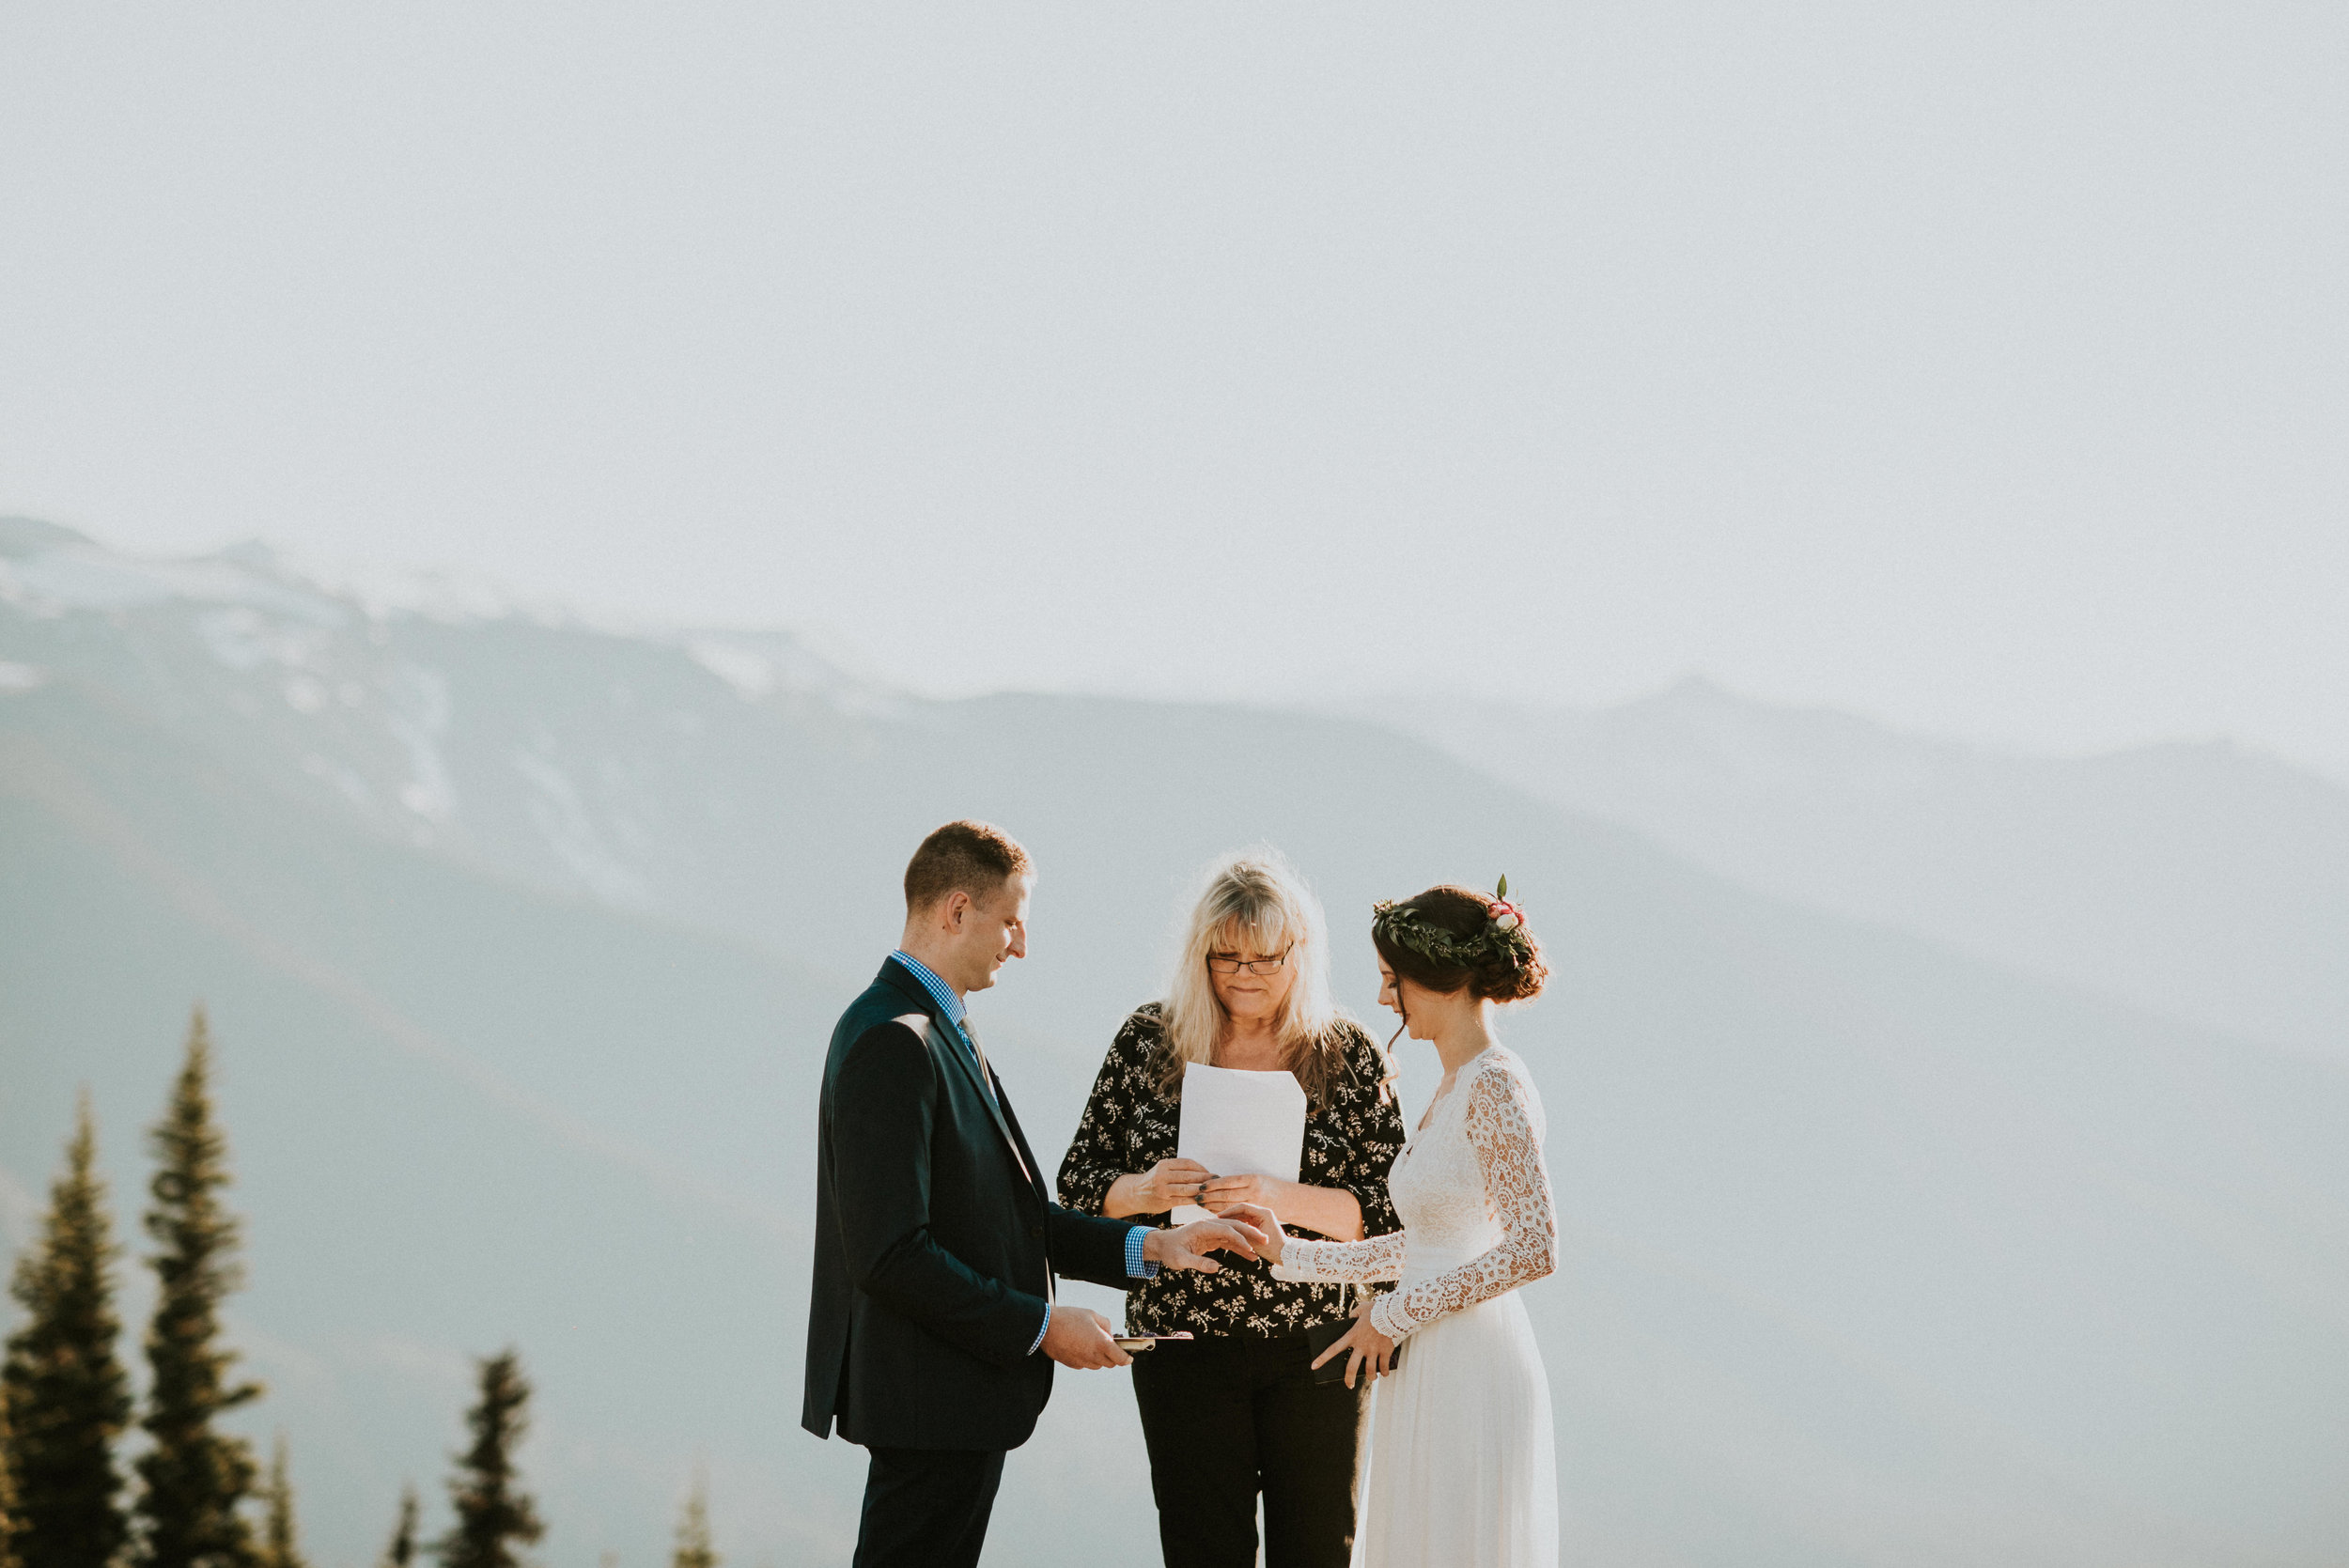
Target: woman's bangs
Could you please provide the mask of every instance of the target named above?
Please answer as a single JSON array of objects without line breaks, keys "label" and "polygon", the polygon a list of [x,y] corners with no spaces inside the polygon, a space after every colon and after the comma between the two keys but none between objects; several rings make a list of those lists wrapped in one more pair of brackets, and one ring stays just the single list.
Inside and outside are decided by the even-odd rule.
[{"label": "woman's bangs", "polygon": [[1250,908],[1244,908],[1230,914],[1215,933],[1207,950],[1212,953],[1238,953],[1252,951],[1255,955],[1269,956],[1285,951],[1300,942],[1302,935],[1289,912],[1276,904],[1268,902]]}]

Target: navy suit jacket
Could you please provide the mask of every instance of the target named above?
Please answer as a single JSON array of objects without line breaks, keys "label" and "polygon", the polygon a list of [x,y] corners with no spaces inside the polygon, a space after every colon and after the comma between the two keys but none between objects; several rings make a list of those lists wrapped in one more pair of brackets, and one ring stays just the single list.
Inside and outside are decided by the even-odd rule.
[{"label": "navy suit jacket", "polygon": [[1062,1208],[1049,1201],[1036,1163],[997,1077],[990,1103],[976,1062],[923,985],[893,956],[834,1027],[818,1102],[817,1227],[801,1424],[826,1437],[835,1421],[844,1438],[871,1447],[995,1451],[1023,1444],[1049,1397],[1053,1364],[1034,1345],[1056,1274],[1124,1288],[1126,1224]]}]

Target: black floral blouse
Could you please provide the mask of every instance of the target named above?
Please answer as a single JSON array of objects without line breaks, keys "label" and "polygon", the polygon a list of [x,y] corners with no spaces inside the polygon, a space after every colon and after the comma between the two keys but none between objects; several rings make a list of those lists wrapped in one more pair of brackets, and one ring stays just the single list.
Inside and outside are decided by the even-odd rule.
[{"label": "black floral blouse", "polygon": [[[1159,1092],[1152,1062],[1163,1033],[1159,1004],[1152,1001],[1129,1015],[1107,1054],[1076,1134],[1058,1172],[1058,1193],[1064,1206],[1101,1214],[1110,1188],[1122,1174],[1145,1172],[1160,1160],[1176,1157],[1180,1105]],[[1127,1294],[1127,1328],[1130,1332],[1281,1338],[1351,1315],[1346,1286],[1276,1281],[1268,1263],[1221,1253],[1220,1273],[1165,1270]],[[1367,1033],[1346,1022],[1347,1072],[1337,1075],[1328,1105],[1308,1108],[1299,1177],[1303,1184],[1349,1190],[1360,1203],[1366,1237],[1402,1229],[1388,1195],[1386,1177],[1407,1136],[1398,1105],[1377,1094],[1384,1062]],[[1302,1238],[1328,1239],[1301,1227],[1288,1227]]]}]

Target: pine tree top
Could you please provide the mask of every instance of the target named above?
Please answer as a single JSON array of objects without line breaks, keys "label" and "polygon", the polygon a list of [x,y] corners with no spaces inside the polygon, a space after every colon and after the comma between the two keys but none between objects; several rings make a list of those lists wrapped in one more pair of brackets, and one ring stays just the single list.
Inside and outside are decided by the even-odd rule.
[{"label": "pine tree top", "polygon": [[417,1549],[417,1528],[419,1520],[419,1501],[413,1484],[403,1484],[396,1528],[383,1554],[382,1568],[409,1568]]},{"label": "pine tree top", "polygon": [[75,1131],[68,1145],[65,1167],[53,1185],[43,1238],[18,1259],[10,1292],[29,1320],[8,1340],[10,1351],[38,1360],[68,1353],[86,1359],[85,1348],[102,1340],[110,1348],[119,1326],[112,1305],[113,1265],[120,1251],[113,1237],[104,1180],[98,1171],[95,1120],[86,1092],[78,1106]]},{"label": "pine tree top", "polygon": [[698,1474],[683,1505],[677,1528],[671,1568],[719,1568],[723,1560],[714,1548],[708,1525],[706,1480]]},{"label": "pine tree top", "polygon": [[473,1439],[448,1483],[457,1523],[432,1548],[444,1568],[521,1568],[520,1547],[537,1542],[545,1531],[533,1501],[520,1487],[515,1452],[527,1430],[530,1389],[516,1352],[510,1349],[478,1362],[480,1401],[466,1416]]},{"label": "pine tree top", "polygon": [[260,1554],[261,1568],[306,1568],[299,1549],[293,1491],[290,1481],[286,1439],[282,1432],[275,1436],[271,1464],[261,1495],[265,1505],[264,1534]]},{"label": "pine tree top", "polygon": [[128,1537],[113,1446],[132,1418],[132,1396],[115,1348],[120,1329],[113,1303],[112,1264],[117,1255],[103,1183],[98,1172],[95,1123],[85,1093],[39,1240],[17,1261],[10,1291],[25,1314],[0,1359],[0,1396],[10,1430],[5,1450],[14,1497],[7,1508],[13,1537],[0,1547],[33,1564],[110,1561]]},{"label": "pine tree top", "polygon": [[144,1219],[148,1234],[163,1249],[155,1265],[168,1286],[173,1281],[166,1265],[177,1264],[191,1272],[187,1283],[216,1295],[229,1294],[243,1282],[233,1255],[240,1227],[222,1203],[219,1194],[232,1182],[226,1137],[215,1119],[210,1092],[212,1048],[206,1012],[199,1004],[193,1010],[183,1062],[163,1116],[149,1132],[149,1146],[158,1165],[150,1184],[152,1203]]},{"label": "pine tree top", "polygon": [[145,1224],[160,1249],[149,1258],[160,1287],[146,1343],[152,1377],[145,1428],[153,1444],[135,1465],[144,1486],[136,1508],[142,1524],[140,1568],[256,1568],[259,1555],[242,1505],[254,1489],[257,1467],[245,1440],[214,1427],[218,1417],[259,1396],[258,1386],[231,1380],[236,1355],[222,1341],[218,1312],[223,1298],[242,1281],[236,1261],[237,1224],[220,1198],[229,1179],[226,1137],[214,1119],[210,1092],[211,1048],[208,1020],[200,1005],[192,1016],[184,1062],[165,1108],[148,1141],[158,1163]]}]

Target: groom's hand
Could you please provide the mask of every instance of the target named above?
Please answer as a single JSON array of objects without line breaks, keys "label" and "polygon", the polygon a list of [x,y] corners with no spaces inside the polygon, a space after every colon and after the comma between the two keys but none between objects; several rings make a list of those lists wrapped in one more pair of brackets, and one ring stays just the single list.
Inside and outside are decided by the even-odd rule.
[{"label": "groom's hand", "polygon": [[1226,1219],[1199,1221],[1173,1229],[1151,1230],[1145,1236],[1143,1258],[1166,1267],[1212,1273],[1220,1271],[1221,1265],[1204,1254],[1218,1250],[1230,1250],[1254,1260],[1268,1242],[1264,1233],[1243,1220]]},{"label": "groom's hand", "polygon": [[1128,1365],[1132,1358],[1116,1344],[1110,1322],[1097,1312],[1069,1305],[1054,1305],[1041,1349],[1055,1362],[1077,1371]]}]

